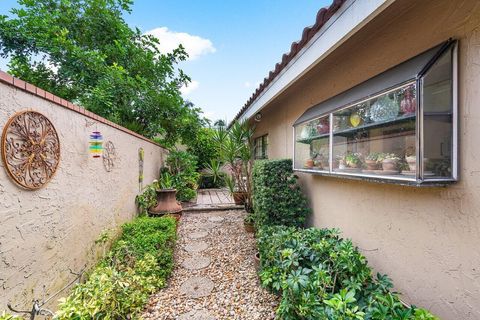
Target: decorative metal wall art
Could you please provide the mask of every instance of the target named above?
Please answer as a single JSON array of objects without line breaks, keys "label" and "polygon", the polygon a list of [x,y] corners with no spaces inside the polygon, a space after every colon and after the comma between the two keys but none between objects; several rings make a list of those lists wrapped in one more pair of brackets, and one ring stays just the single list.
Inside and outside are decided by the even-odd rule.
[{"label": "decorative metal wall art", "polygon": [[93,158],[100,158],[102,153],[103,147],[103,137],[99,131],[93,131],[90,135],[90,140],[89,144],[90,144],[89,148],[91,155],[92,153]]},{"label": "decorative metal wall art", "polygon": [[139,160],[139,191],[141,192],[143,188],[144,171],[143,166],[144,168],[144,150],[143,148],[139,148],[138,150]]},{"label": "decorative metal wall art", "polygon": [[116,150],[114,145],[112,141],[107,141],[104,145],[102,157],[103,157],[103,163],[105,168],[107,172],[109,172],[113,169],[116,157]]},{"label": "decorative metal wall art", "polygon": [[24,111],[16,114],[8,121],[4,128],[2,138],[2,157],[6,170],[11,178],[19,185],[27,189],[34,190],[42,187],[51,180],[57,169],[60,159],[60,142],[56,131],[49,119],[40,113],[35,111]]}]

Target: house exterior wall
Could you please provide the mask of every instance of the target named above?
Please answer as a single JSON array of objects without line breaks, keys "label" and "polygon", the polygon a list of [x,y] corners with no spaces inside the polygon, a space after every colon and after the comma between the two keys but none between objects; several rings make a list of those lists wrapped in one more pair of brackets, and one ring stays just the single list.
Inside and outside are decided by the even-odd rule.
[{"label": "house exterior wall", "polygon": [[438,0],[397,0],[355,35],[263,109],[262,120],[256,125],[256,135],[269,134],[268,158],[293,158],[293,123],[306,109],[350,88],[452,37],[459,40],[459,92],[460,182],[444,188],[419,188],[350,180],[299,173],[301,183],[310,200],[314,212],[310,221],[312,226],[341,228],[344,236],[352,239],[366,256],[376,271],[390,275],[405,302],[428,308],[443,319],[480,320],[480,191],[480,149],[478,139],[480,132],[480,2],[473,0],[460,1]]},{"label": "house exterior wall", "polygon": [[[56,103],[4,82],[0,86],[0,126],[2,130],[9,118],[17,112],[29,109],[40,112],[48,118],[55,127],[60,140],[61,157],[58,169],[52,180],[44,187],[35,191],[29,191],[19,188],[9,177],[1,160],[0,179],[0,310],[6,309],[8,301],[20,309],[29,309],[33,299],[42,299],[44,285],[46,297],[63,287],[76,277],[68,271],[77,272],[95,262],[102,249],[93,243],[105,229],[118,230],[119,225],[133,218],[136,214],[135,197],[139,191],[139,148],[144,148],[144,182],[149,183],[157,177],[165,152],[160,146],[132,134],[126,133],[126,129],[104,123],[104,119],[90,113],[82,114],[77,107],[70,109],[65,101]],[[89,153],[89,135],[96,130],[101,132],[105,141],[113,141],[117,155],[113,171],[107,172],[101,159],[94,159]],[[27,84],[28,91],[46,93]],[[2,81],[12,82],[8,75],[1,73]],[[48,94],[49,99],[57,101],[57,97]],[[51,301],[54,305],[61,295]],[[25,83],[17,81],[22,84],[25,89]]]}]

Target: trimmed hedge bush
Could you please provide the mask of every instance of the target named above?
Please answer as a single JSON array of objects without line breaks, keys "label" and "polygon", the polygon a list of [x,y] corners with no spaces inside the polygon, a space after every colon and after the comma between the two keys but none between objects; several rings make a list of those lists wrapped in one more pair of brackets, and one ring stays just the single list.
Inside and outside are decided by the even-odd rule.
[{"label": "trimmed hedge bush", "polygon": [[310,211],[307,200],[297,183],[297,176],[293,174],[292,165],[292,160],[288,159],[282,160],[259,160],[255,162],[253,170],[253,201],[255,220],[257,227],[265,225],[303,226],[306,218]]},{"label": "trimmed hedge bush", "polygon": [[365,258],[352,243],[351,240],[340,238],[337,229],[299,229],[292,227],[275,226],[262,228],[257,239],[261,263],[260,279],[263,285],[281,296],[281,302],[276,312],[280,319],[289,320],[300,319],[357,320],[439,320],[426,310],[414,307],[405,307],[400,301],[397,293],[391,291],[393,286],[391,280],[385,275],[378,275],[374,278]]},{"label": "trimmed hedge bush", "polygon": [[142,310],[150,295],[165,285],[166,279],[173,269],[173,252],[176,236],[176,224],[175,219],[167,217],[163,218],[155,218],[143,217],[122,225],[122,235],[114,244],[111,251],[97,266],[90,274],[87,281],[76,286],[68,297],[61,300],[55,319],[138,319],[138,313]]}]

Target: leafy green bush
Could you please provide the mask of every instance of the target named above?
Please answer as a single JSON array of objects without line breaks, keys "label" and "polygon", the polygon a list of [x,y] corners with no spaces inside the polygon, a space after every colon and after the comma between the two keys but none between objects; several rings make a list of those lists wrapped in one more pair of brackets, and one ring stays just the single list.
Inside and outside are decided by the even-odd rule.
[{"label": "leafy green bush", "polygon": [[197,171],[206,168],[208,163],[215,159],[219,159],[219,155],[216,143],[214,139],[215,134],[215,130],[212,128],[202,128],[197,132],[195,141],[189,145],[187,151],[197,157],[198,164],[197,165]]},{"label": "leafy green bush", "polygon": [[0,320],[19,320],[24,319],[18,316],[12,315],[3,311],[1,315],[0,316]]},{"label": "leafy green bush", "polygon": [[310,211],[306,198],[300,189],[297,183],[297,178],[293,173],[291,159],[285,159],[283,160],[260,160],[255,162],[253,170],[253,203],[257,226],[266,225],[274,225],[303,226],[306,218]]},{"label": "leafy green bush", "polygon": [[113,246],[111,252],[98,265],[91,273],[85,283],[77,285],[69,296],[61,301],[55,318],[60,320],[69,319],[137,319],[137,315],[142,309],[151,294],[163,286],[173,267],[173,249],[176,236],[176,221],[172,218],[153,218],[143,217],[122,225],[122,235]]},{"label": "leafy green bush", "polygon": [[135,200],[137,204],[139,211],[139,215],[142,216],[147,216],[148,214],[148,209],[157,204],[156,195],[156,187],[155,183],[145,187],[142,193],[142,194],[137,195]]},{"label": "leafy green bush", "polygon": [[177,190],[177,200],[182,201],[189,201],[196,197],[196,190],[198,187],[198,182],[200,174],[196,171],[197,165],[197,160],[195,156],[185,151],[170,151],[166,161],[170,173],[173,179],[173,185]]},{"label": "leafy green bush", "polygon": [[273,226],[262,228],[259,232],[258,241],[261,263],[260,277],[262,284],[281,296],[281,302],[277,311],[279,318],[287,320],[304,319],[351,320],[355,319],[376,320],[390,319],[395,320],[417,320],[424,319],[433,320],[438,319],[424,309],[413,307],[407,308],[400,301],[397,293],[391,292],[392,282],[387,276],[378,274],[375,279],[365,257],[352,244],[351,240],[340,238],[337,229],[300,229],[293,227]]}]

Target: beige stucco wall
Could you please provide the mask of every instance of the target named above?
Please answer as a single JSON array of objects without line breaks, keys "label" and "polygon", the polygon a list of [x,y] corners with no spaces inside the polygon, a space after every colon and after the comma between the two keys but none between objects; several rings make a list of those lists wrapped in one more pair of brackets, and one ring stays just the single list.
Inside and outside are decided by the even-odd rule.
[{"label": "beige stucco wall", "polygon": [[439,0],[398,0],[365,27],[263,110],[261,123],[256,123],[256,135],[269,134],[269,158],[291,158],[293,153],[292,124],[306,109],[359,83],[451,37],[459,39],[460,174],[462,179],[457,184],[444,188],[420,188],[362,182],[303,174],[298,174],[314,209],[311,224],[318,227],[339,227],[345,236],[353,239],[377,271],[389,274],[406,302],[428,308],[443,319],[466,320],[480,319],[480,149],[478,141],[480,128],[480,2],[475,0],[461,1]]},{"label": "beige stucco wall", "polygon": [[[8,301],[16,304],[22,309],[30,309],[32,298],[41,299],[43,291],[41,287],[46,286],[47,297],[74,278],[69,269],[77,273],[85,264],[90,265],[94,262],[96,249],[94,243],[104,229],[116,229],[122,223],[133,218],[136,213],[134,199],[139,190],[139,163],[138,150],[141,146],[145,152],[144,170],[145,182],[149,183],[158,176],[158,172],[163,160],[164,150],[158,146],[82,115],[6,84],[0,84],[0,128],[2,129],[9,118],[18,111],[29,109],[40,112],[47,116],[56,128],[61,144],[61,159],[57,173],[47,186],[37,191],[26,191],[16,186],[8,176],[1,162],[0,177],[0,310],[5,309]],[[105,171],[102,159],[93,159],[88,150],[89,134],[96,129],[103,134],[105,142],[109,140],[116,146],[117,156],[114,169],[110,172]]]}]

